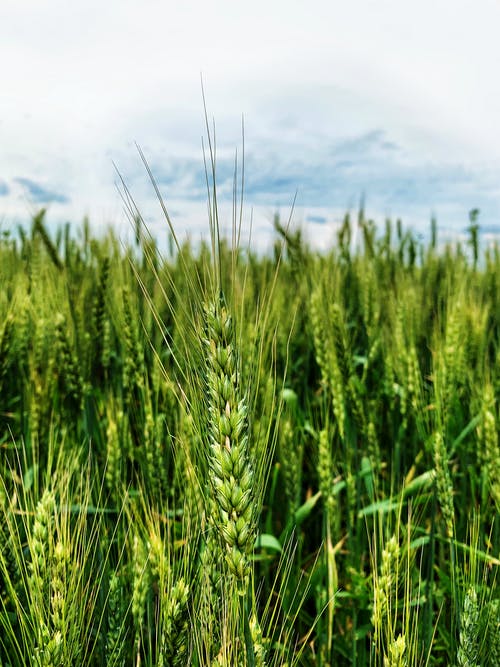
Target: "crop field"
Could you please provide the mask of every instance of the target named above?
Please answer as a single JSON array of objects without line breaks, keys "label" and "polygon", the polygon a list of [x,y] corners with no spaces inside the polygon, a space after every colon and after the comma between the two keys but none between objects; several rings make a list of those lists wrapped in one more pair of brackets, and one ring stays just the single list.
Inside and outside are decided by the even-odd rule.
[{"label": "crop field", "polygon": [[88,225],[49,233],[44,210],[34,217],[30,229],[3,234],[0,241],[0,659],[1,667],[154,666],[370,665],[387,667],[423,665],[500,666],[500,444],[500,246],[480,244],[477,225],[471,223],[469,240],[441,247],[435,224],[426,244],[397,222],[376,227],[361,211],[357,219],[346,217],[329,252],[313,252],[300,234],[275,218],[275,250],[263,256],[219,238],[213,207],[210,244],[181,243],[165,222],[170,244],[163,255],[138,219],[135,238],[124,246],[113,232],[94,238]]}]

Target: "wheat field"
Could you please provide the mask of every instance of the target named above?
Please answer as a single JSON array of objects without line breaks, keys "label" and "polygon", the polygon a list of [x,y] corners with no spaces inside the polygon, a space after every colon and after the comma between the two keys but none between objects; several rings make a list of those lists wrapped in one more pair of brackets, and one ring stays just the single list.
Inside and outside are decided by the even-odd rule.
[{"label": "wheat field", "polygon": [[427,244],[398,223],[379,228],[361,212],[355,221],[347,214],[329,251],[319,253],[275,217],[275,248],[265,256],[217,237],[217,223],[211,222],[212,243],[180,243],[171,229],[169,251],[163,255],[138,220],[135,240],[125,247],[113,232],[95,238],[86,222],[75,232],[68,226],[49,235],[43,210],[26,229],[4,234],[0,242],[0,663],[3,667],[95,665],[108,666],[420,665],[497,666],[500,662],[499,522],[500,496],[500,245],[483,245],[473,224],[468,242],[439,246],[435,222]]}]

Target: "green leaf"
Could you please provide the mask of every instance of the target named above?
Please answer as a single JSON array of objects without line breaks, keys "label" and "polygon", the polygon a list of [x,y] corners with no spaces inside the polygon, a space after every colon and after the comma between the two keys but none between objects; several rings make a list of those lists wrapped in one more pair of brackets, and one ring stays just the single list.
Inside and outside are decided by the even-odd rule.
[{"label": "green leaf", "polygon": [[358,513],[358,518],[360,518],[377,513],[381,513],[383,514],[394,510],[400,507],[400,503],[392,500],[389,498],[379,501],[375,502],[362,509]]},{"label": "green leaf", "polygon": [[335,483],[334,483],[333,487],[332,492],[334,496],[338,495],[341,491],[347,487],[345,480],[341,480]]},{"label": "green leaf", "polygon": [[[475,547],[471,546],[455,540],[454,543],[455,547],[473,556],[479,560],[492,565],[500,566],[500,559]],[[436,538],[440,541],[444,543],[448,543],[450,538],[445,538],[436,534]]]},{"label": "green leaf", "polygon": [[427,545],[430,541],[430,535],[426,535],[415,539],[410,542],[410,550],[413,550],[421,547]]},{"label": "green leaf", "polygon": [[361,475],[364,479],[365,486],[369,497],[372,502],[373,502],[375,494],[374,491],[374,487],[373,472],[371,462],[368,457],[363,457],[361,463]]},{"label": "green leaf", "polygon": [[274,535],[267,533],[257,535],[254,547],[256,549],[265,549],[281,553],[282,549],[282,546],[277,538]]},{"label": "green leaf", "polygon": [[312,496],[304,503],[297,510],[295,514],[295,522],[298,527],[308,518],[318,501],[321,496],[321,492],[317,492],[314,496]]},{"label": "green leaf", "polygon": [[482,415],[478,414],[473,418],[471,420],[465,427],[453,442],[450,447],[450,455],[454,454],[456,449],[472,430],[476,428],[482,419]]},{"label": "green leaf", "polygon": [[434,470],[429,470],[416,477],[403,488],[402,493],[404,498],[415,493],[420,490],[428,488],[434,480],[435,474]]},{"label": "green leaf", "polygon": [[23,477],[23,481],[24,491],[26,494],[32,488],[36,473],[38,475],[38,466],[39,465],[35,464],[29,467],[26,471]]}]

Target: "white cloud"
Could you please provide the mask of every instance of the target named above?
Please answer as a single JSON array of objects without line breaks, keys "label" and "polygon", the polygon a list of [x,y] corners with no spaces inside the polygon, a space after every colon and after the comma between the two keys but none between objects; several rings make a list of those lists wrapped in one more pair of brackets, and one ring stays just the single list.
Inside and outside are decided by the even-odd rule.
[{"label": "white cloud", "polygon": [[[437,174],[442,196],[459,200],[466,209],[468,196],[485,201],[471,203],[496,216],[494,180],[500,163],[500,140],[497,133],[500,98],[498,26],[500,22],[500,4],[491,0],[422,0],[418,4],[395,0],[310,1],[266,2],[259,0],[245,6],[227,1],[173,3],[162,0],[49,1],[3,0],[0,30],[0,54],[3,65],[0,105],[0,179],[12,192],[0,198],[0,213],[26,215],[27,201],[13,184],[20,178],[28,179],[71,199],[66,208],[52,204],[52,211],[79,219],[87,212],[98,221],[123,218],[114,185],[113,159],[133,184],[139,204],[154,206],[133,141],[137,141],[162,173],[173,164],[202,165],[200,138],[204,130],[199,74],[203,72],[210,116],[217,118],[217,147],[225,161],[240,141],[241,113],[245,115],[248,162],[260,172],[248,175],[249,181],[273,176],[292,200],[296,188],[325,188],[325,174],[350,156],[341,144],[379,130],[398,147],[397,154],[377,160],[383,174],[377,181],[372,167],[378,156],[351,149],[351,167],[336,175],[346,194],[336,205],[343,206],[362,195],[353,191],[370,178],[375,191],[367,197],[383,209],[405,205],[406,199],[386,195],[402,170],[407,180],[416,179],[414,191],[432,199],[424,174]],[[184,224],[193,226],[194,206],[181,201],[170,191]],[[392,210],[393,214],[409,217],[434,206],[435,200],[408,204],[409,210]],[[452,185],[461,167],[470,175],[454,196]],[[260,213],[265,229],[270,211]],[[438,198],[438,204],[446,211],[445,201]],[[267,202],[273,202],[272,187]]]}]

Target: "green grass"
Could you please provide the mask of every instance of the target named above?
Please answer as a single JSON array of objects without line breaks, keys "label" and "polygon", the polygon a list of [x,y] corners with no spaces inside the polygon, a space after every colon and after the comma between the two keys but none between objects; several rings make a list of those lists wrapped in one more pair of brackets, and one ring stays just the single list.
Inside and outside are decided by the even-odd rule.
[{"label": "green grass", "polygon": [[[473,249],[457,244],[438,249],[434,239],[427,247],[399,225],[387,224],[382,236],[362,214],[355,224],[346,216],[335,246],[319,255],[277,220],[274,254],[263,256],[218,240],[215,201],[211,221],[213,244],[194,249],[173,239],[166,259],[138,223],[136,245],[124,248],[112,233],[94,239],[86,225],[75,239],[66,228],[50,239],[41,211],[29,232],[0,242],[0,665],[144,665],[497,665],[500,653],[499,534],[500,484],[500,247],[481,249],[472,233]],[[362,240],[355,249],[350,241],[356,223]]]}]

